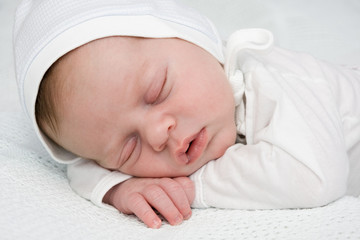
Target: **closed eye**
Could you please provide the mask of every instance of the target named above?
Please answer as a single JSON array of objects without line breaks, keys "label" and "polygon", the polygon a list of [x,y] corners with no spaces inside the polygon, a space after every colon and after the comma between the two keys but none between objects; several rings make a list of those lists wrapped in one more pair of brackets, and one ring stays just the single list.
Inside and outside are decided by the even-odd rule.
[{"label": "closed eye", "polygon": [[138,144],[138,136],[133,136],[128,140],[127,140],[124,146],[120,156],[120,166],[124,164],[124,163],[130,159],[135,149],[137,144]]},{"label": "closed eye", "polygon": [[163,74],[160,75],[162,76],[157,76],[157,78],[153,80],[153,81],[148,91],[145,96],[145,102],[149,104],[157,104],[163,101],[167,96],[167,95],[164,90],[165,90],[165,86],[167,81],[167,70],[165,70]]}]

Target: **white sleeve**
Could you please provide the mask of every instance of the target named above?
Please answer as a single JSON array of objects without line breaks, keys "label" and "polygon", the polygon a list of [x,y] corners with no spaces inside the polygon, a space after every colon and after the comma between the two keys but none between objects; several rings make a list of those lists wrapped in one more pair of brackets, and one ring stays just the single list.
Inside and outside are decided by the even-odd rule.
[{"label": "white sleeve", "polygon": [[109,205],[102,202],[103,198],[108,191],[114,186],[132,177],[117,171],[111,171],[101,167],[93,161],[88,160],[84,159],[80,159],[72,164],[67,165],[67,174],[69,181],[70,185],[74,191],[82,197],[89,200],[98,206],[106,208],[113,208]]},{"label": "white sleeve", "polygon": [[[265,64],[259,64],[254,68],[245,69],[244,75],[246,80],[245,94],[246,98],[246,110],[245,123],[247,145],[237,144],[229,148],[222,158],[210,162],[189,177],[194,181],[196,190],[196,198],[192,207],[212,207],[245,209],[304,208],[324,205],[342,196],[346,193],[349,164],[343,133],[342,119],[339,113],[333,90],[328,80],[321,77],[321,71],[300,70],[290,71],[291,66],[285,71],[280,71]],[[310,66],[317,66],[314,61],[304,56],[295,56],[310,62]],[[280,61],[285,56],[275,56]]]}]

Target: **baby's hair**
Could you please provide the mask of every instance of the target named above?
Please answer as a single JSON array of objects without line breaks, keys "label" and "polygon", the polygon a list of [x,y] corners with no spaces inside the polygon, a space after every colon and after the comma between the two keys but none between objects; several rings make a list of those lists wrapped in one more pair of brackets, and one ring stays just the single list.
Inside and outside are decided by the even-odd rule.
[{"label": "baby's hair", "polygon": [[35,105],[35,114],[37,123],[42,131],[47,135],[49,135],[46,129],[50,130],[53,134],[58,135],[58,130],[59,125],[58,120],[59,104],[56,103],[59,101],[58,95],[59,96],[58,92],[60,88],[59,84],[62,81],[58,81],[55,69],[61,60],[60,58],[48,69],[44,75],[39,87],[38,93]]},{"label": "baby's hair", "polygon": [[[61,57],[54,63],[51,66],[46,72],[43,77],[40,84],[35,105],[35,115],[37,123],[39,127],[47,136],[51,138],[50,135],[57,137],[59,133],[59,119],[61,111],[62,104],[61,103],[61,97],[63,97],[65,92],[64,87],[65,87],[64,80],[61,76],[61,63],[66,62],[68,58],[74,51],[74,49]],[[87,43],[82,46],[88,45]]]}]

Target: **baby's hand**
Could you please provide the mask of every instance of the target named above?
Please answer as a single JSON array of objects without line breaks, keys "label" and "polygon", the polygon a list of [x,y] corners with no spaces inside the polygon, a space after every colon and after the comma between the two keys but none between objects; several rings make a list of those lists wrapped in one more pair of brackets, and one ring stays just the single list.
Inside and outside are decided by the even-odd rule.
[{"label": "baby's hand", "polygon": [[191,217],[191,210],[190,206],[195,196],[195,191],[193,182],[188,177],[179,177],[177,178],[132,178],[113,187],[104,197],[104,202],[114,206],[116,208],[121,212],[127,214],[134,214],[138,217],[150,228],[159,228],[161,225],[161,221],[158,215],[155,213],[155,209],[172,225],[176,225]]}]

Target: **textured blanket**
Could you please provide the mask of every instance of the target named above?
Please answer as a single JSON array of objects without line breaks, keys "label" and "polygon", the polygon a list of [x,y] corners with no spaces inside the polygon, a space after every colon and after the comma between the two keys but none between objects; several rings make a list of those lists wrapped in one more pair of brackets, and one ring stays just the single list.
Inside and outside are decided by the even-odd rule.
[{"label": "textured blanket", "polygon": [[323,239],[360,239],[360,198],[350,197],[344,197],[326,206],[312,209],[286,210],[263,210],[255,211],[211,209],[194,209],[192,218],[178,226],[171,226],[165,222],[161,228],[157,230],[149,229],[135,217],[96,207],[91,203],[75,194],[69,187],[64,166],[58,164],[52,161],[37,139],[26,118],[21,113],[0,113],[0,239],[177,239],[181,240],[188,239]]}]

